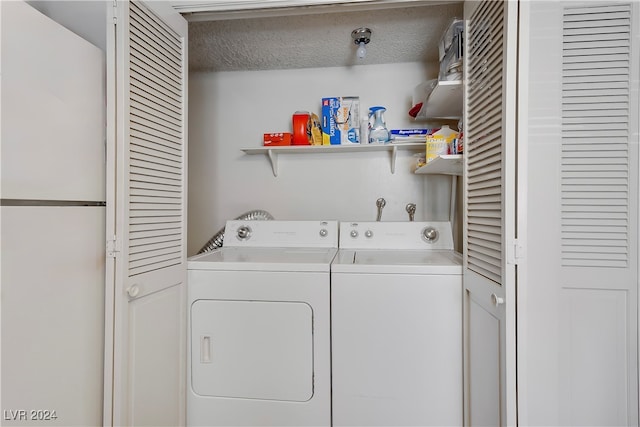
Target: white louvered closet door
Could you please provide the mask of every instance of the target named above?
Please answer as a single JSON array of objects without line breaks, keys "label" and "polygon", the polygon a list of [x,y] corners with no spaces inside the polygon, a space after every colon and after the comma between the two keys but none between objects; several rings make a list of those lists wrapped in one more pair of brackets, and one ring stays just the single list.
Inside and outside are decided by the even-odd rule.
[{"label": "white louvered closet door", "polygon": [[185,424],[186,290],[186,165],[187,24],[185,20],[166,3],[118,2],[110,13],[110,34],[108,42],[108,201],[107,236],[111,243],[108,249],[106,343],[104,425],[181,425]]},{"label": "white louvered closet door", "polygon": [[517,22],[517,2],[505,1],[484,1],[465,4],[466,33],[465,68],[465,155],[464,290],[465,424],[473,426],[500,426],[516,424],[515,353],[515,264],[507,261],[507,257],[513,257],[512,247],[515,243],[515,194],[516,183],[515,166]]},{"label": "white louvered closet door", "polygon": [[519,386],[523,400],[521,421],[527,425],[638,426],[638,250],[639,154],[640,4],[636,1],[586,1],[530,2],[522,15],[528,27],[529,64],[526,78],[529,95],[526,100],[528,126],[521,128],[527,137],[528,162],[526,283],[523,300],[526,304],[519,334],[527,348],[521,363],[522,381]]},{"label": "white louvered closet door", "polygon": [[560,395],[562,404],[560,422],[565,425],[638,425],[638,106],[638,89],[640,50],[638,34],[638,2],[564,2],[562,17],[563,36],[562,42],[561,185],[561,262],[560,293],[561,310],[559,326],[561,337]]}]

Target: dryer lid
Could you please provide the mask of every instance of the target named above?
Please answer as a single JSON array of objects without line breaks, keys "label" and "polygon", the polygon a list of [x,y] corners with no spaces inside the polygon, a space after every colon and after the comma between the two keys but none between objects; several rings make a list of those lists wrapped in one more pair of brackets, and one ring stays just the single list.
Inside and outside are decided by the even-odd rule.
[{"label": "dryer lid", "polygon": [[224,247],[218,250],[188,258],[188,270],[222,270],[245,271],[283,271],[298,272],[311,271],[328,272],[332,261],[337,251],[337,248],[294,248],[290,247],[276,248]]}]

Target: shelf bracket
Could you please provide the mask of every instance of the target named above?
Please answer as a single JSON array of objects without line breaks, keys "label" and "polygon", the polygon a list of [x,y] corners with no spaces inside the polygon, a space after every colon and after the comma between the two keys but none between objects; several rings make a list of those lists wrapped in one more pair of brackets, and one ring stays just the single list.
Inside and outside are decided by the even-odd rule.
[{"label": "shelf bracket", "polygon": [[267,155],[270,161],[274,177],[278,177],[278,155],[272,150],[267,150]]},{"label": "shelf bracket", "polygon": [[397,155],[397,146],[392,146],[391,155],[391,173],[394,174],[395,172],[395,167]]}]

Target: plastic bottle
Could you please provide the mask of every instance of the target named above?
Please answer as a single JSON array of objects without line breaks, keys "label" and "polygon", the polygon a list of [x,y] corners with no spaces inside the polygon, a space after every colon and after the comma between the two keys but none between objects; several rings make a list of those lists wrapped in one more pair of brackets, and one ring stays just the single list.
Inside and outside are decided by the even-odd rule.
[{"label": "plastic bottle", "polygon": [[386,143],[390,142],[390,134],[386,126],[384,118],[384,113],[387,109],[381,106],[376,106],[369,109],[369,143]]},{"label": "plastic bottle", "polygon": [[369,122],[367,118],[362,118],[361,121],[359,138],[360,144],[368,144],[369,142]]}]

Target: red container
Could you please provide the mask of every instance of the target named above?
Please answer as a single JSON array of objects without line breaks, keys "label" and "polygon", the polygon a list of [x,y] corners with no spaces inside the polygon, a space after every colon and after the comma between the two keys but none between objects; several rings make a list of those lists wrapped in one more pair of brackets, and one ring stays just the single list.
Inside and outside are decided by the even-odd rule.
[{"label": "red container", "polygon": [[287,146],[291,145],[292,141],[292,134],[288,132],[282,132],[278,133],[265,133],[263,136],[263,146]]},{"label": "red container", "polygon": [[307,112],[299,111],[294,113],[292,118],[293,136],[292,145],[311,145],[310,122],[310,114]]}]

